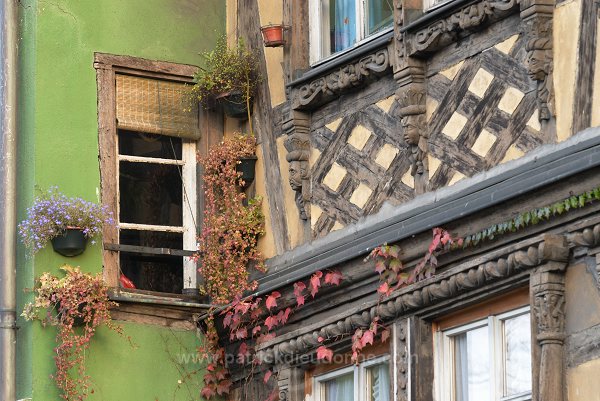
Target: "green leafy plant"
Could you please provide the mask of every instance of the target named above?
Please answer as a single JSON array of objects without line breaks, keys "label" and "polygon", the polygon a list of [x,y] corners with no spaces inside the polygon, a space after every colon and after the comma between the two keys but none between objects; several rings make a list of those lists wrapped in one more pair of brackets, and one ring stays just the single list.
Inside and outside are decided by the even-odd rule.
[{"label": "green leafy plant", "polygon": [[235,134],[234,136],[211,148],[206,158],[199,158],[204,168],[205,201],[204,224],[199,240],[199,253],[196,257],[201,258],[200,270],[205,280],[205,292],[217,303],[227,303],[247,290],[256,288],[256,282],[249,282],[249,266],[264,272],[263,258],[257,247],[258,237],[264,234],[264,217],[261,207],[261,198],[246,200],[246,194],[240,190],[244,183],[236,168],[241,158],[254,155],[256,143],[254,136],[250,135]]},{"label": "green leafy plant", "polygon": [[[46,271],[37,281],[34,289],[35,295],[34,301],[25,306],[22,316],[27,320],[39,319],[43,326],[52,325],[57,327],[55,357],[56,372],[52,376],[61,392],[61,398],[68,401],[82,401],[92,392],[90,385],[90,377],[86,374],[85,363],[85,354],[98,327],[104,325],[124,337],[122,328],[112,322],[110,315],[110,309],[118,305],[114,302],[110,301],[107,294],[107,289],[101,274],[93,275],[83,272],[77,267],[66,265],[59,268],[65,273],[64,277],[59,278]],[[84,326],[79,329],[78,325]]]},{"label": "green leafy plant", "polygon": [[91,238],[101,233],[104,224],[115,224],[111,214],[105,207],[78,197],[68,197],[60,192],[57,187],[50,187],[48,191],[36,197],[33,204],[27,211],[27,218],[20,223],[18,228],[23,242],[33,255],[41,249],[52,239],[63,234],[67,228],[79,228],[87,238]]},{"label": "green leafy plant", "polygon": [[206,66],[199,69],[195,76],[195,84],[191,90],[192,96],[205,106],[209,104],[211,100],[222,94],[238,92],[242,95],[243,101],[249,105],[250,100],[256,89],[258,83],[257,54],[247,49],[242,39],[238,40],[232,48],[227,45],[227,40],[224,36],[219,38],[214,49],[202,54],[206,61]]}]

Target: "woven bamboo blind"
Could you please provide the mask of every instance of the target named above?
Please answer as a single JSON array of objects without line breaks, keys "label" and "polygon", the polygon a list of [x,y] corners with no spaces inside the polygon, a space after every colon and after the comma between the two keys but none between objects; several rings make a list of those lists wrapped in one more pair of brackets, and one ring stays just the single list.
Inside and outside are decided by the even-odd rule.
[{"label": "woven bamboo blind", "polygon": [[186,96],[190,89],[186,84],[118,74],[116,75],[117,121],[118,128],[149,133],[180,137],[197,140],[200,136],[198,124],[198,104],[193,105],[188,100]]}]

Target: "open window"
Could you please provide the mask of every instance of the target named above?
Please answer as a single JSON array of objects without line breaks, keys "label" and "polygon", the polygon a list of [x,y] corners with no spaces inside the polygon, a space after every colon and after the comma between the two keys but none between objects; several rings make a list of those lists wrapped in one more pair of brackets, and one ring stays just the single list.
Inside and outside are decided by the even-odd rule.
[{"label": "open window", "polygon": [[310,0],[310,12],[311,26],[318,29],[311,29],[311,64],[327,59],[331,56],[344,52],[384,31],[391,29],[393,22],[393,0]]},{"label": "open window", "polygon": [[191,66],[152,61],[123,56],[96,54],[99,98],[99,141],[103,203],[109,206],[117,222],[117,227],[107,227],[103,234],[105,278],[110,286],[117,287],[122,274],[133,282],[137,290],[171,294],[193,293],[197,291],[197,278],[196,263],[189,258],[197,248],[197,192],[196,144],[200,137],[198,110],[186,97],[195,68]]}]

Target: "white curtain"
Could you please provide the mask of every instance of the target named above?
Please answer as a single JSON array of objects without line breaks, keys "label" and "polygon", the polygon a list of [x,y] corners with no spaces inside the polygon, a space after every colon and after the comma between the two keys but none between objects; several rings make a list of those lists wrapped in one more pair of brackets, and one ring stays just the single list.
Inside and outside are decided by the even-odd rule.
[{"label": "white curtain", "polygon": [[348,374],[337,378],[330,381],[326,382],[326,401],[354,401],[354,391],[353,374]]},{"label": "white curtain", "polygon": [[390,388],[389,367],[387,363],[385,363],[374,367],[370,369],[372,377],[371,400],[374,401],[390,401]]}]

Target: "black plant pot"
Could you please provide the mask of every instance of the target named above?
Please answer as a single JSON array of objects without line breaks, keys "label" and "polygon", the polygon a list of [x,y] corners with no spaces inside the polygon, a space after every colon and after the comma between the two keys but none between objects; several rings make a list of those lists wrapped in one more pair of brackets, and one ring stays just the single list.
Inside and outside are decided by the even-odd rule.
[{"label": "black plant pot", "polygon": [[243,173],[240,178],[244,180],[245,184],[243,187],[244,189],[248,188],[255,178],[255,165],[257,160],[257,156],[250,156],[240,159],[240,163],[236,167],[236,171]]},{"label": "black plant pot", "polygon": [[[248,118],[248,110],[246,100],[243,94],[238,91],[234,91],[217,96],[216,100],[221,106],[225,114],[230,117],[233,118],[244,120]],[[252,107],[252,103],[250,103],[250,107]]]},{"label": "black plant pot", "polygon": [[69,257],[77,256],[84,252],[86,246],[87,240],[81,229],[73,228],[67,228],[64,234],[56,237],[51,240],[54,251],[64,256]]},{"label": "black plant pot", "polygon": [[[83,316],[78,316],[73,318],[73,327],[80,327],[84,325],[85,324],[85,320]],[[62,318],[61,307],[61,303],[57,302],[56,306],[57,310],[57,317],[59,321],[62,321],[63,317]],[[83,302],[78,305],[78,309],[77,307],[79,313],[83,313],[85,306],[86,308],[87,302]]]}]

